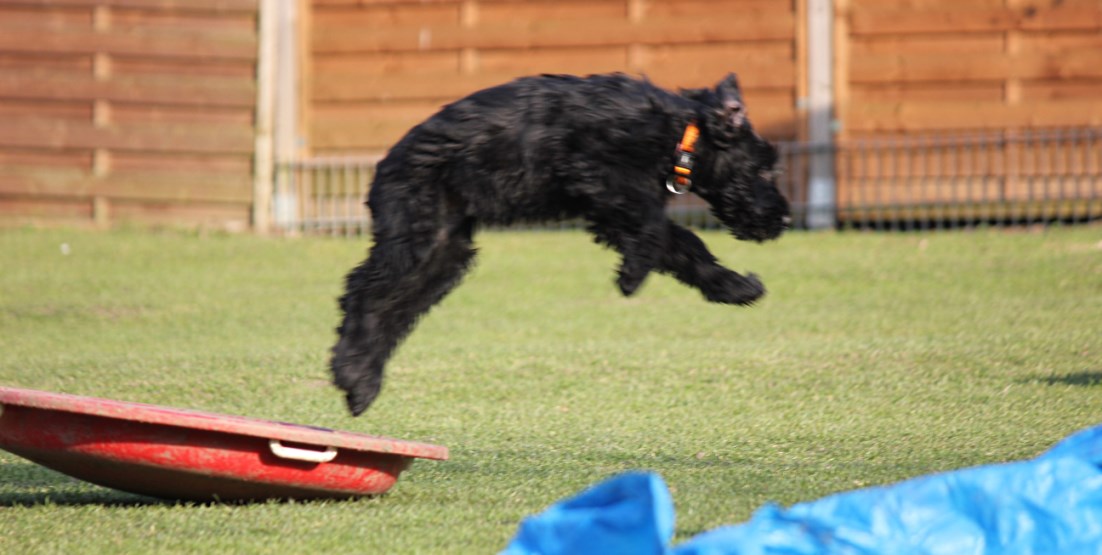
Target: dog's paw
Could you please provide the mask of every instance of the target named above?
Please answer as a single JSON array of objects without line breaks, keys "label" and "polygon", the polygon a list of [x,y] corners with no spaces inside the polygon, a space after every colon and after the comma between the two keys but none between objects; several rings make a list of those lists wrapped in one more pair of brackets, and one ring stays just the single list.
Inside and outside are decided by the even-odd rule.
[{"label": "dog's paw", "polygon": [[347,391],[346,396],[347,405],[352,416],[358,416],[364,412],[373,402],[378,395],[381,389],[381,382],[373,380],[362,380]]},{"label": "dog's paw", "polygon": [[752,304],[764,296],[766,290],[760,279],[753,273],[743,276],[733,272],[726,272],[710,286],[702,290],[707,300],[711,302],[726,304],[733,304],[745,306]]},{"label": "dog's paw", "polygon": [[638,289],[641,285],[645,277],[646,276],[640,277],[628,276],[621,273],[617,279],[617,285],[623,296],[628,297],[632,296]]}]

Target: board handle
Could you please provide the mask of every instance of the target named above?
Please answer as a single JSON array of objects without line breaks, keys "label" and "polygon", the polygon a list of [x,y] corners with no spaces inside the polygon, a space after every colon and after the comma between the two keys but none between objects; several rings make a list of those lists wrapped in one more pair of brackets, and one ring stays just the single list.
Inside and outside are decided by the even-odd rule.
[{"label": "board handle", "polygon": [[269,439],[269,445],[270,449],[273,454],[278,457],[291,460],[319,463],[324,463],[332,461],[338,454],[337,449],[331,446],[327,446],[325,451],[316,451],[285,446],[278,439]]}]

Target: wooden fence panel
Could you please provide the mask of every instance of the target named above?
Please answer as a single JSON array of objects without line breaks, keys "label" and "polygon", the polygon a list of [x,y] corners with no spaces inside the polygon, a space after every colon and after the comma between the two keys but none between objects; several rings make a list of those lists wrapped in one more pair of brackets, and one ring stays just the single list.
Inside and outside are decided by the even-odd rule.
[{"label": "wooden fence panel", "polygon": [[0,214],[5,224],[42,221],[106,224],[121,219],[156,225],[209,225],[221,228],[247,229],[252,199],[257,40],[257,0],[0,0]]},{"label": "wooden fence panel", "polygon": [[319,154],[378,152],[386,149],[414,125],[457,97],[522,76],[541,73],[587,74],[619,71],[648,77],[660,85],[673,88],[711,86],[731,70],[739,74],[755,124],[769,137],[791,139],[798,135],[796,100],[802,95],[798,3],[767,0],[443,0],[425,3],[418,0],[359,1],[311,0],[310,79],[306,100],[309,150]]},{"label": "wooden fence panel", "polygon": [[[919,135],[1001,134],[1012,138],[1017,131],[1102,125],[1102,103],[1096,101],[1102,91],[1102,4],[1096,0],[1066,0],[1040,3],[1021,0],[841,0],[836,3],[839,47],[846,59],[837,72],[836,92],[842,140],[900,138]],[[841,209],[860,204],[952,204],[967,201],[958,195],[977,194],[1007,202],[1029,200],[1038,184],[1069,184],[1069,170],[1052,165],[1025,165],[1020,156],[1044,156],[1031,145],[1009,140],[995,143],[983,152],[983,176],[968,177],[968,187],[931,174],[917,165],[900,164],[879,178],[839,159],[838,192]],[[1061,199],[1086,199],[1099,194],[1096,183],[1059,190]],[[1053,143],[1050,148],[1076,157],[1071,144]],[[897,194],[891,198],[884,181],[892,182]],[[944,162],[948,155],[933,157]],[[913,184],[907,195],[905,184]]]}]

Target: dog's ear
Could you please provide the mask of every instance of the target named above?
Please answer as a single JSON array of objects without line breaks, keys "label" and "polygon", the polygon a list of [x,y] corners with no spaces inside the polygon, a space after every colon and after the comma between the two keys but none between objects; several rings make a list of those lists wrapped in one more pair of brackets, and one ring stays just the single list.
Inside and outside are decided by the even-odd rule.
[{"label": "dog's ear", "polygon": [[740,88],[735,73],[730,73],[715,86],[715,95],[719,102],[722,118],[734,128],[741,128],[747,121],[747,115]]}]

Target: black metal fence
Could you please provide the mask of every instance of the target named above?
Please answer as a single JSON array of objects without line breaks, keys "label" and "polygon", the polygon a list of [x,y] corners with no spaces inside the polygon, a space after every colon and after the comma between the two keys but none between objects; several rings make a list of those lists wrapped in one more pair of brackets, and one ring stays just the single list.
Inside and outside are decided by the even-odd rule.
[{"label": "black metal fence", "polygon": [[920,229],[984,225],[1008,226],[1060,222],[1084,222],[1102,217],[1102,128],[1010,132],[965,136],[926,136],[893,140],[855,141],[839,146],[833,154],[837,187],[836,211],[839,226],[880,229]]},{"label": "black metal fence", "polygon": [[[808,222],[825,222],[838,229],[902,230],[1085,222],[1102,219],[1102,127],[963,135],[917,136],[892,139],[858,140],[834,144],[780,143],[782,173],[778,185],[792,203],[794,221],[798,227],[808,227]],[[282,162],[277,167],[271,219],[278,230],[287,233],[342,235],[364,235],[369,229],[368,213],[363,205],[379,157],[341,157]],[[668,209],[671,218],[688,226],[707,228],[718,226],[701,199],[687,195],[675,198]],[[812,204],[810,198],[827,200]]]}]

